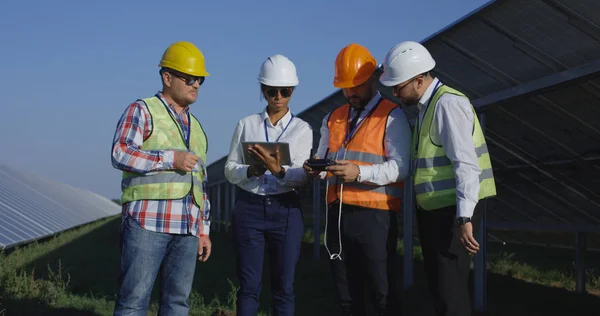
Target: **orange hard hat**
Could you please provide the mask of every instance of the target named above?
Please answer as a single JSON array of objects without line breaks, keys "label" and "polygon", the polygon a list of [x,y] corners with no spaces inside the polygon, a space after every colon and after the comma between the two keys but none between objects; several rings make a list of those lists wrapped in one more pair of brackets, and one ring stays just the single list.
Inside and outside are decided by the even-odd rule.
[{"label": "orange hard hat", "polygon": [[333,83],[335,87],[342,88],[349,88],[357,86],[365,82],[376,70],[376,60],[365,47],[355,43],[352,43],[341,50],[338,55],[335,62],[335,75]]}]

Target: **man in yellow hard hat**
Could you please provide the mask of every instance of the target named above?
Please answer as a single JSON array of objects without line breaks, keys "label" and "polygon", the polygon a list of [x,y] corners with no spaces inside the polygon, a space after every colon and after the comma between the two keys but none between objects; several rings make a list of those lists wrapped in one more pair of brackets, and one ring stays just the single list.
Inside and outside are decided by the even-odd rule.
[{"label": "man in yellow hard hat", "polygon": [[[410,163],[410,126],[404,113],[398,105],[382,97],[376,86],[376,60],[365,47],[354,43],[343,48],[338,54],[335,65],[334,86],[342,89],[348,102],[329,113],[323,120],[317,156],[334,159],[337,164],[327,167],[326,218],[325,245],[330,254],[331,266],[342,315],[367,315],[365,288],[370,295],[377,315],[397,315],[399,306],[395,283],[395,266],[397,234],[397,215],[402,209],[404,178],[408,175]],[[305,165],[306,173],[315,177],[319,172],[312,169],[309,160]]]},{"label": "man in yellow hard hat", "polygon": [[189,310],[188,298],[191,290],[197,257],[202,263],[207,260],[211,252],[209,206],[205,189],[207,140],[199,121],[189,112],[189,105],[196,101],[199,89],[208,73],[205,68],[204,56],[198,48],[189,42],[177,42],[166,48],[159,65],[162,82],[162,90],[153,96],[138,100],[128,106],[119,121],[114,137],[112,151],[112,166],[122,171],[122,223],[120,233],[120,245],[121,253],[118,297],[116,301],[114,315],[134,314],[145,315],[148,309],[151,291],[156,278],[160,270],[161,298],[159,304],[159,315],[187,315]]}]

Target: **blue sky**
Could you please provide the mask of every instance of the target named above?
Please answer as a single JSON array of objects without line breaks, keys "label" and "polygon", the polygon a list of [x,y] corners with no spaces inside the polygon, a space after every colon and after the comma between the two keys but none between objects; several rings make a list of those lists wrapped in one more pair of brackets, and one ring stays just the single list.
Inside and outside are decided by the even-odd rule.
[{"label": "blue sky", "polygon": [[259,86],[256,79],[260,65],[268,56],[279,53],[291,59],[297,67],[300,83],[290,103],[293,112],[298,113],[335,91],[332,83],[335,57],[341,48],[353,42],[366,46],[380,63],[392,45],[405,40],[420,41],[484,4],[487,0],[355,1],[187,1],[47,1],[3,0],[0,9],[0,41],[2,45],[0,86],[3,104],[0,119],[0,163],[11,166],[113,198],[120,197],[120,172],[111,166],[110,151],[116,123],[127,105],[136,99],[150,96],[161,88],[157,65],[165,48],[175,41],[185,40],[195,43],[205,55],[207,69],[211,75],[200,89],[198,100],[190,110],[200,119],[209,138],[209,163],[227,154],[235,125],[240,118],[261,110],[264,105],[259,98]]}]

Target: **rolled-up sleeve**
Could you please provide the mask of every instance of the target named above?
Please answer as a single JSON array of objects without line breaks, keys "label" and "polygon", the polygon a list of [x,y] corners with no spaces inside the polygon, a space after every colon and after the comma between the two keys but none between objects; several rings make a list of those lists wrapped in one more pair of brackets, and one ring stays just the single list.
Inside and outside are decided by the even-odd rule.
[{"label": "rolled-up sleeve", "polygon": [[447,156],[451,161],[453,165],[456,180],[457,212],[456,217],[472,217],[476,205],[478,201],[478,197],[480,186],[479,177],[481,170],[478,163],[478,159],[472,137],[473,127],[475,116],[470,102],[466,98],[447,94],[442,97],[438,102],[436,109],[434,124],[439,134],[439,140]]},{"label": "rolled-up sleeve", "polygon": [[361,182],[376,185],[386,185],[404,180],[409,175],[410,160],[411,129],[408,121],[402,109],[396,108],[389,115],[386,127],[386,131],[384,141],[386,156],[386,162],[368,166],[359,166]]},{"label": "rolled-up sleeve", "polygon": [[233,184],[242,184],[248,182],[247,171],[249,166],[242,163],[242,153],[240,145],[241,136],[243,131],[244,126],[242,121],[239,121],[232,137],[229,154],[226,162],[224,171],[226,179]]}]

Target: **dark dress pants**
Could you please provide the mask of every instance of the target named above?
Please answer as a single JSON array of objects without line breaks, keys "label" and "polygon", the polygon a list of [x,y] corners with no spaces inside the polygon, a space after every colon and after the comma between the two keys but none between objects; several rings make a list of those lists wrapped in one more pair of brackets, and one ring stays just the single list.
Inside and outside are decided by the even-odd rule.
[{"label": "dark dress pants", "polygon": [[[341,222],[342,260],[336,259],[330,261],[340,308],[343,315],[366,315],[367,308],[366,303],[367,293],[377,315],[398,315],[399,311],[396,282],[396,247],[398,235],[396,212],[362,208],[343,204]],[[328,247],[332,253],[339,253],[340,247],[338,232],[338,224],[339,204],[334,203],[329,206],[327,240]]]},{"label": "dark dress pants", "polygon": [[239,287],[236,304],[238,316],[256,315],[259,307],[264,253],[266,248],[268,254],[271,278],[271,289],[273,297],[272,315],[294,315],[295,306],[294,279],[296,264],[299,257],[302,237],[304,231],[300,200],[296,192],[292,192],[276,195],[264,196],[253,194],[243,190],[239,190],[237,199],[232,218],[232,228],[235,244],[237,275],[239,282]]}]

